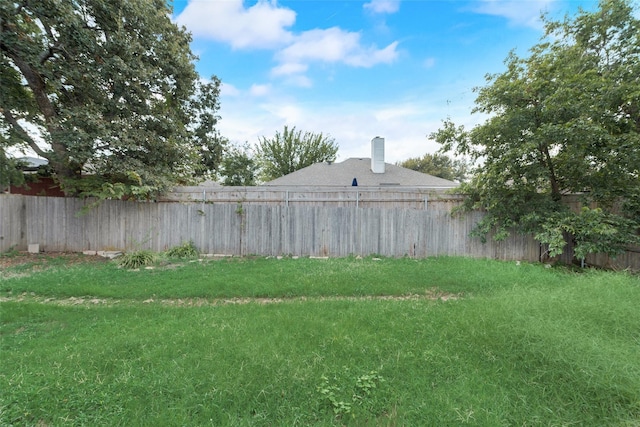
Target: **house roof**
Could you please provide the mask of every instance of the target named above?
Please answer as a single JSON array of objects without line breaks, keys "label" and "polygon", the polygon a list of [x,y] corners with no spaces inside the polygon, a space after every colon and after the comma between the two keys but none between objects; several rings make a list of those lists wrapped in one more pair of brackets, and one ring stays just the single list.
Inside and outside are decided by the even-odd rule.
[{"label": "house roof", "polygon": [[27,171],[36,171],[39,167],[48,165],[48,160],[40,158],[26,156],[15,159],[25,164],[22,170]]},{"label": "house roof", "polygon": [[435,188],[453,188],[459,186],[455,182],[387,163],[385,163],[385,173],[372,173],[371,168],[371,158],[350,158],[340,163],[317,163],[263,184],[267,186],[351,186],[355,177],[359,186],[371,187],[392,186],[401,186]]}]

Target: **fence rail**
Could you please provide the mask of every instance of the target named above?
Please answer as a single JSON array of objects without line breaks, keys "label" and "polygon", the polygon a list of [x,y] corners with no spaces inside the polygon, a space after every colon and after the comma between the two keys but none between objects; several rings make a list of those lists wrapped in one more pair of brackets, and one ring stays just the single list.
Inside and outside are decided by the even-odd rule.
[{"label": "fence rail", "polygon": [[[454,217],[447,210],[385,209],[358,207],[337,207],[232,203],[144,203],[121,201],[106,201],[84,214],[79,214],[86,202],[78,199],[13,195],[0,195],[0,252],[14,247],[24,251],[29,244],[38,244],[43,251],[123,250],[142,249],[162,251],[190,240],[204,253],[232,255],[270,255],[329,256],[368,255],[426,257],[430,256],[453,255],[510,260],[538,261],[544,251],[531,236],[514,235],[502,242],[489,241],[485,244],[468,236],[483,214],[477,211]],[[615,260],[599,255],[590,256],[586,262],[596,265],[640,270],[640,252],[629,251]]]},{"label": "fence rail", "polygon": [[449,194],[445,191],[416,187],[395,188],[339,187],[304,186],[298,187],[282,186],[226,187],[197,187],[178,187],[157,200],[161,202],[185,202],[230,203],[290,206],[358,207],[362,208],[444,210],[448,211],[462,201],[462,196]]}]

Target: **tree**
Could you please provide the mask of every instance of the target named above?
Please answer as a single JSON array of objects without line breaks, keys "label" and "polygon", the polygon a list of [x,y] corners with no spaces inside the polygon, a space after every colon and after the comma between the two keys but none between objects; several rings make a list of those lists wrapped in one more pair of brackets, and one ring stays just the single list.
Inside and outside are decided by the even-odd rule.
[{"label": "tree", "polygon": [[463,160],[457,159],[455,160],[445,154],[439,153],[431,154],[427,153],[422,157],[410,158],[396,164],[399,166],[416,171],[449,180],[461,182],[465,181],[468,171],[468,164]]},{"label": "tree", "polygon": [[[474,179],[462,189],[469,194],[465,209],[485,209],[487,214],[475,232],[483,237],[493,230],[496,238],[505,238],[510,229],[534,234],[539,241],[549,244],[550,255],[561,254],[568,238],[574,240],[576,257],[583,258],[587,253],[605,252],[611,254],[620,253],[627,245],[639,242],[640,215],[640,23],[628,1],[602,0],[596,12],[582,12],[561,22],[546,21],[546,37],[532,49],[530,57],[520,58],[512,53],[505,61],[507,70],[502,73],[487,76],[488,85],[479,89],[474,111],[491,115],[488,120],[468,131],[447,120],[442,128],[431,136],[442,144],[443,153],[450,150],[459,155],[467,155],[479,163]],[[570,210],[562,199],[565,194],[580,194],[582,209]]]},{"label": "tree", "polygon": [[232,147],[228,149],[222,161],[220,172],[223,177],[223,185],[228,186],[250,186],[255,185],[258,166],[255,159],[251,154],[249,147],[246,144],[242,147]]},{"label": "tree", "polygon": [[302,132],[294,127],[289,129],[286,125],[282,133],[277,132],[273,138],[269,139],[261,137],[256,148],[256,153],[260,163],[264,181],[269,181],[288,174],[316,163],[328,161],[335,161],[336,155],[339,148],[334,139],[321,133]]},{"label": "tree", "polygon": [[[108,2],[100,0],[40,0],[36,1],[3,1],[0,10],[0,141],[4,148],[27,147],[48,160],[55,176],[68,194],[150,197],[179,182],[186,182],[215,168],[220,152],[216,129],[220,81],[214,77],[207,83],[200,80],[193,63],[196,58],[189,49],[190,35],[171,22],[166,0],[124,0]],[[89,178],[80,179],[81,173],[86,173]]]},{"label": "tree", "polygon": [[21,165],[19,161],[8,156],[3,148],[0,145],[0,192],[1,192],[11,185],[22,185],[25,181],[24,176],[19,169]]}]

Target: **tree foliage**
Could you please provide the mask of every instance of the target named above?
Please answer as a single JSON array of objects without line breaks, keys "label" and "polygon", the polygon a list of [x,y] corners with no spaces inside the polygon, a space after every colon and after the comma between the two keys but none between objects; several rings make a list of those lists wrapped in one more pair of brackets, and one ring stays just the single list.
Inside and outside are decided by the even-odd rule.
[{"label": "tree foliage", "polygon": [[[202,83],[194,67],[195,57],[189,48],[190,34],[170,21],[170,11],[165,0],[59,0],[13,1],[3,1],[0,10],[0,141],[4,148],[27,147],[48,160],[56,177],[68,194],[149,197],[175,184],[215,170],[221,155],[220,140],[216,132],[219,86],[218,78]],[[90,175],[90,179],[80,179],[81,172]]]},{"label": "tree foliage", "polygon": [[[640,23],[628,1],[602,0],[596,12],[581,11],[574,17],[561,22],[547,21],[545,38],[532,49],[529,57],[521,58],[512,53],[505,61],[507,71],[487,76],[487,85],[477,90],[476,112],[488,114],[489,120],[468,131],[447,120],[442,128],[431,136],[443,145],[442,150],[469,156],[480,165],[473,180],[462,188],[469,194],[466,209],[484,208],[488,214],[475,231],[483,237],[494,230],[496,238],[504,238],[512,229],[535,234],[536,238],[549,245],[551,256],[561,253],[568,237],[574,240],[576,257],[581,258],[593,252],[619,253],[629,244],[638,242],[640,218]],[[582,209],[570,209],[562,199],[567,194],[578,194],[582,203]]]},{"label": "tree foliage", "polygon": [[8,156],[3,147],[0,145],[0,192],[1,192],[11,185],[22,185],[25,181],[24,176],[19,169],[20,165],[20,162]]},{"label": "tree foliage", "polygon": [[220,172],[223,178],[223,185],[228,186],[251,186],[256,184],[256,179],[258,171],[258,165],[255,158],[252,155],[249,147],[246,145],[242,147],[229,147],[222,161]]},{"label": "tree foliage", "polygon": [[453,159],[449,156],[441,153],[432,154],[428,153],[421,157],[411,158],[396,164],[399,166],[416,171],[453,181],[464,182],[468,173],[468,163],[461,159]]},{"label": "tree foliage", "polygon": [[269,181],[288,174],[316,163],[335,160],[337,152],[339,148],[334,139],[321,133],[306,132],[285,126],[282,133],[277,132],[273,138],[261,137],[255,151],[261,167],[263,181]]}]

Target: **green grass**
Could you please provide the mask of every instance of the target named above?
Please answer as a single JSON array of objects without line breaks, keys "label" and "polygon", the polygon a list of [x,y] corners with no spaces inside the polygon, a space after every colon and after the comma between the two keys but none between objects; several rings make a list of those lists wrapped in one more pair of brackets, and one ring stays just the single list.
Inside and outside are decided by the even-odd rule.
[{"label": "green grass", "polygon": [[[113,263],[67,267],[54,264],[49,270],[0,278],[2,349],[0,371],[0,425],[256,425],[260,426],[325,425],[370,425],[499,426],[521,425],[640,426],[640,278],[629,274],[598,271],[576,272],[535,265],[455,258],[413,259],[255,259],[184,263],[135,272],[117,268]],[[288,297],[278,303],[212,304],[185,306],[169,305],[162,299]],[[451,300],[347,298],[353,296],[431,294],[433,288],[459,296]],[[70,297],[107,298],[107,304],[68,305]]]},{"label": "green grass", "polygon": [[563,270],[551,269],[543,271],[541,266],[532,264],[498,263],[488,260],[477,260],[458,258],[436,258],[417,260],[408,258],[394,259],[353,258],[337,259],[279,259],[251,258],[204,262],[196,261],[166,265],[147,270],[129,271],[118,268],[118,263],[97,264],[87,268],[67,268],[54,262],[53,268],[36,272],[28,277],[20,277],[0,282],[0,295],[8,293],[34,292],[40,295],[65,297],[90,295],[94,297],[145,300],[152,296],[162,298],[290,297],[302,296],[400,295],[410,293],[423,293],[434,286],[446,292],[469,292],[485,294],[519,285],[534,287],[582,283],[584,275],[568,274]]}]

